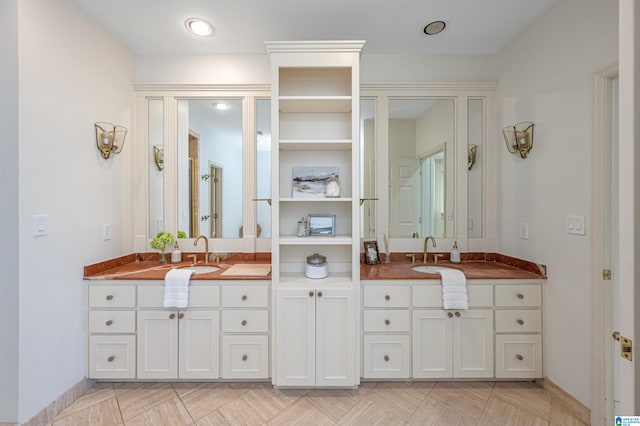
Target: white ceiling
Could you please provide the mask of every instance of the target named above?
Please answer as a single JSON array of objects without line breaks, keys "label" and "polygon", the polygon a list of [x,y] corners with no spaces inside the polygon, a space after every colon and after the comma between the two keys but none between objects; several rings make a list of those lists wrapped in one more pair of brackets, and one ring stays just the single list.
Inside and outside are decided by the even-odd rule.
[{"label": "white ceiling", "polygon": [[[313,40],[366,40],[364,53],[377,54],[388,53],[464,55],[496,54],[510,41],[558,0],[107,0],[73,0],[84,10],[112,33],[137,55],[212,54],[265,54],[264,41]],[[190,17],[203,17],[215,27],[213,36],[201,38],[186,32],[184,21]],[[434,20],[445,20],[447,29],[439,35],[427,37],[422,32],[423,26]]]}]

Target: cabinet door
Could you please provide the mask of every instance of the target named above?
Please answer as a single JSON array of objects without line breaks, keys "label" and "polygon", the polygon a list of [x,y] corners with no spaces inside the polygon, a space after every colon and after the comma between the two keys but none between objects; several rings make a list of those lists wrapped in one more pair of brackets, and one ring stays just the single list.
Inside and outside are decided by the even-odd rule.
[{"label": "cabinet door", "polygon": [[356,336],[355,321],[356,314],[355,310],[354,291],[350,289],[318,289],[316,293],[316,386],[354,386],[356,382],[356,365],[355,360],[357,340]]},{"label": "cabinet door", "polygon": [[178,374],[180,378],[199,379],[214,379],[219,377],[219,361],[220,357],[219,342],[219,311],[185,311],[179,313],[179,363]]},{"label": "cabinet door", "polygon": [[452,361],[452,340],[453,320],[448,316],[449,312],[442,310],[413,310],[413,378],[451,378],[453,374]]},{"label": "cabinet door", "polygon": [[138,378],[147,379],[166,379],[177,378],[178,368],[178,313],[174,311],[138,311],[138,345],[137,361],[138,369]]},{"label": "cabinet door", "polygon": [[493,310],[484,310],[472,309],[455,311],[453,320],[453,378],[485,378],[494,376],[494,352],[493,329]]},{"label": "cabinet door", "polygon": [[315,384],[315,307],[316,293],[314,289],[278,289],[276,299],[276,351],[275,355],[276,369],[276,375],[275,386],[311,386]]}]

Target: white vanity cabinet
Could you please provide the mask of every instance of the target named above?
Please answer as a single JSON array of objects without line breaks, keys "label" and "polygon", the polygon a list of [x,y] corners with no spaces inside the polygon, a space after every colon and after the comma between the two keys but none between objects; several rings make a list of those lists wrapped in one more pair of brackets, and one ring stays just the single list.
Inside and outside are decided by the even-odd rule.
[{"label": "white vanity cabinet", "polygon": [[[219,286],[215,285],[190,287],[190,307],[182,309],[161,307],[164,290],[162,286],[142,286],[138,286],[138,318],[137,349],[138,379],[175,379],[179,378],[196,379],[214,379],[219,377]],[[194,310],[194,305],[199,307]]]},{"label": "white vanity cabinet", "polygon": [[276,334],[276,360],[277,382],[279,386],[317,386],[332,387],[353,386],[356,380],[356,324],[356,313],[353,289],[323,288],[282,288],[277,290],[277,320],[279,324]]},{"label": "white vanity cabinet", "polygon": [[88,330],[89,334],[88,351],[88,374],[90,378],[103,379],[133,379],[136,375],[136,364],[135,360],[136,348],[136,297],[135,286],[104,285],[106,286],[91,286],[88,290]]}]

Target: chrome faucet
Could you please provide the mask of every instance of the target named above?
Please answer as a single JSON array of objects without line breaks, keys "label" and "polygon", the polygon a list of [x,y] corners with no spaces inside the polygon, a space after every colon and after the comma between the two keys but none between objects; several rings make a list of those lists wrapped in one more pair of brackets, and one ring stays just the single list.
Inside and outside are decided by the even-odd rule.
[{"label": "chrome faucet", "polygon": [[204,264],[208,264],[209,262],[209,243],[208,238],[204,235],[200,235],[195,239],[194,244],[194,246],[197,246],[197,244],[200,239],[204,239],[205,241],[205,253]]},{"label": "chrome faucet", "polygon": [[436,247],[436,241],[433,236],[429,236],[425,238],[424,243],[423,259],[423,263],[427,263],[428,249],[428,242],[430,239],[432,243],[432,247]]}]

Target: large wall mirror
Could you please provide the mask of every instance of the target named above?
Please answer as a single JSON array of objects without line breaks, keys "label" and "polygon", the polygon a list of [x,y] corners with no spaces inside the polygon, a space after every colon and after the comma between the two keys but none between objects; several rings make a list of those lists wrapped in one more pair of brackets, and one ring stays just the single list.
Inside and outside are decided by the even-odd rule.
[{"label": "large wall mirror", "polygon": [[388,149],[389,183],[388,229],[390,238],[423,238],[427,236],[433,236],[437,238],[453,238],[455,231],[455,212],[454,208],[456,124],[454,99],[390,99],[388,105]]},{"label": "large wall mirror", "polygon": [[164,217],[163,208],[164,198],[163,194],[164,174],[164,104],[163,99],[149,99],[147,103],[148,159],[148,232],[150,236],[154,236],[159,232],[164,231]]},{"label": "large wall mirror", "polygon": [[362,201],[360,212],[360,237],[367,239],[375,238],[376,234],[376,210],[377,204],[375,200],[377,197],[376,180],[376,145],[377,141],[376,134],[376,101],[373,99],[362,99],[360,103],[360,185],[360,193]]},{"label": "large wall mirror", "polygon": [[177,210],[178,234],[186,238],[194,238],[201,234],[211,238],[240,238],[243,222],[243,168],[242,99],[180,99],[177,105]]},{"label": "large wall mirror", "polygon": [[265,201],[271,198],[271,104],[270,99],[256,99],[256,165],[256,198],[260,200],[256,204],[256,237],[271,239],[271,205]]},{"label": "large wall mirror", "polygon": [[467,176],[468,182],[467,188],[468,192],[467,200],[468,204],[468,234],[469,238],[483,238],[483,170],[484,150],[485,146],[484,141],[484,103],[483,99],[468,99],[468,137],[467,168],[468,172]]}]

